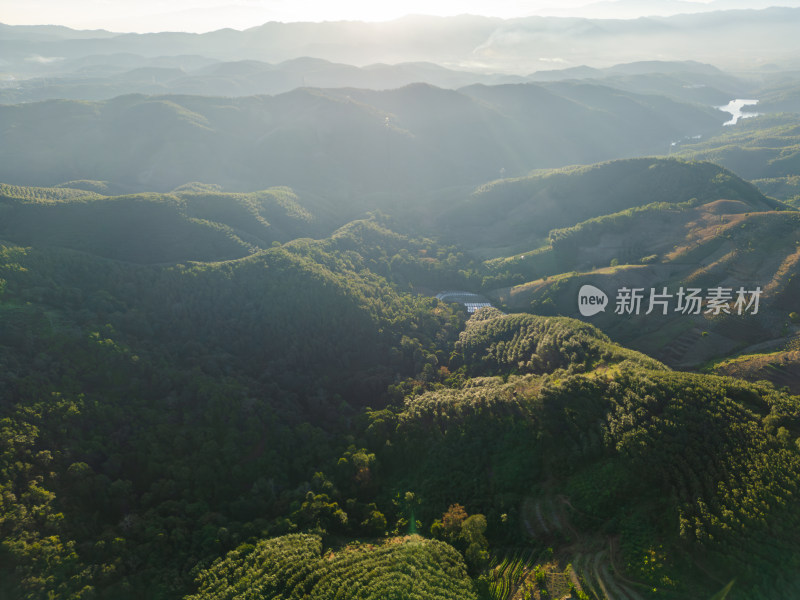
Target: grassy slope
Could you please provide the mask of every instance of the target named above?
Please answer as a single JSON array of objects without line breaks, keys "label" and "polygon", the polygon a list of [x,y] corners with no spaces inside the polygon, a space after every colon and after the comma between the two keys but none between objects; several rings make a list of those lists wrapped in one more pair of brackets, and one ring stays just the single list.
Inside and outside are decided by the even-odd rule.
[{"label": "grassy slope", "polygon": [[[680,210],[660,210],[654,215],[639,213],[623,219],[623,230],[634,232],[631,236],[615,232],[616,226],[600,226],[593,236],[573,236],[574,244],[559,254],[558,245],[553,253],[563,261],[565,251],[571,273],[537,280],[497,292],[509,306],[549,311],[572,316],[577,313],[577,290],[587,282],[607,291],[613,309],[616,290],[626,286],[661,290],[664,286],[674,295],[680,287],[705,289],[721,286],[726,288],[752,290],[760,285],[762,292],[758,315],[743,317],[722,315],[712,319],[710,314],[693,315],[674,314],[674,302],[668,316],[657,312],[649,316],[619,316],[608,310],[592,319],[613,337],[673,364],[698,364],[715,355],[726,355],[735,349],[772,340],[776,349],[789,343],[795,330],[787,315],[795,309],[797,258],[797,243],[800,239],[800,218],[793,212],[748,213],[744,204],[721,202]],[[621,261],[617,267],[599,267],[615,259]]]},{"label": "grassy slope", "polygon": [[[639,158],[498,183],[476,194],[486,208],[487,229],[506,243],[519,240],[517,248],[525,248],[522,235],[514,237],[512,227],[544,242],[539,248],[485,261],[488,273],[483,283],[490,295],[510,309],[578,317],[577,291],[584,283],[598,286],[611,296],[610,309],[591,318],[613,338],[672,364],[693,365],[769,339],[779,348],[794,331],[786,316],[793,308],[799,218],[796,213],[758,192],[753,186],[713,164]],[[613,314],[616,290],[626,286],[660,290],[666,286],[674,295],[681,286],[705,289],[718,286],[750,290],[762,287],[759,315],[742,320],[724,316],[710,320],[709,315],[656,314],[635,318]],[[556,229],[550,226],[573,221],[587,216],[585,221]],[[476,245],[492,236],[480,234],[469,240]]]}]

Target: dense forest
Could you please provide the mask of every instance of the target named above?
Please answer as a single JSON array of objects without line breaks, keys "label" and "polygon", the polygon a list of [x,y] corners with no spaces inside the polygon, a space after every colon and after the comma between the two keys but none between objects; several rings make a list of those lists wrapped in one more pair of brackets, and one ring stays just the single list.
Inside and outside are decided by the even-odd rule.
[{"label": "dense forest", "polygon": [[[654,48],[678,30],[714,23],[719,40],[767,22],[784,38],[798,11],[774,9],[637,22],[418,18],[432,31],[455,32],[446,67],[413,59],[420,38],[405,31],[386,42],[410,62],[356,66],[342,63],[352,39],[371,39],[378,25],[269,25],[244,32],[132,35],[1,25],[0,85],[0,599],[161,600],[353,599],[390,600],[770,600],[800,596],[800,308],[800,199],[796,73],[779,61],[755,75],[679,59],[577,67],[528,74],[466,69],[466,57],[518,57],[525,34],[582,42],[650,37]],[[729,127],[719,105],[758,96],[758,112]],[[582,313],[579,295],[588,285],[607,297],[602,311]],[[642,311],[620,309],[621,290],[642,292]],[[315,35],[332,45],[325,57],[295,55],[312,44]],[[477,310],[438,299],[468,294],[489,305]],[[706,295],[693,312],[678,307],[688,293]],[[662,298],[663,312],[645,299]]]},{"label": "dense forest", "polygon": [[[614,586],[631,597],[710,597],[736,577],[731,597],[770,598],[795,592],[796,512],[793,502],[800,463],[798,408],[795,398],[766,384],[669,370],[664,364],[615,343],[593,326],[566,318],[481,310],[470,317],[462,306],[441,304],[426,289],[481,287],[488,267],[449,247],[394,231],[388,216],[355,221],[318,240],[286,237],[319,224],[288,189],[240,196],[193,188],[167,196],[113,197],[76,188],[5,188],[2,195],[8,237],[1,248],[3,498],[0,594],[5,597],[164,598],[332,597],[344,586],[365,598],[499,598],[569,589],[585,598]],[[148,244],[124,232],[132,222]],[[745,186],[742,199],[765,203]],[[172,228],[174,238],[142,227]],[[581,172],[565,176],[580,187]]]}]

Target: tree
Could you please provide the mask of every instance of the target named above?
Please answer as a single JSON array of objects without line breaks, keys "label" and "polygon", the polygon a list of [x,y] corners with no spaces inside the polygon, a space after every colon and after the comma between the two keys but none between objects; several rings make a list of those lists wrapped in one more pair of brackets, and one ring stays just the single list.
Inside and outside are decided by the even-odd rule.
[{"label": "tree", "polygon": [[441,522],[443,538],[447,541],[452,544],[458,540],[461,536],[463,524],[468,517],[467,513],[462,505],[457,503],[451,505],[448,509],[442,516]]},{"label": "tree", "polygon": [[487,523],[485,516],[481,514],[476,514],[467,518],[462,524],[460,537],[467,545],[467,549],[465,553],[465,559],[473,572],[478,572],[487,564],[489,557],[487,549],[488,543],[485,534]]}]

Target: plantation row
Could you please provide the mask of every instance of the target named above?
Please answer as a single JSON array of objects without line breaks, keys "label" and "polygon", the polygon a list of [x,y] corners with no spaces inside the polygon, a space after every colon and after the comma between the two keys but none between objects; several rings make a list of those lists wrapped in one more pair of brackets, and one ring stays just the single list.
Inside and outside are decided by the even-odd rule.
[{"label": "plantation row", "polygon": [[[795,399],[770,387],[728,378],[644,368],[629,360],[610,370],[571,374],[559,369],[551,374],[474,378],[452,389],[438,389],[408,397],[402,411],[391,420],[397,430],[384,449],[375,449],[377,461],[390,469],[436,513],[455,499],[487,515],[489,532],[507,542],[529,540],[525,519],[534,520],[530,527],[542,528],[523,500],[543,481],[551,492],[564,497],[572,526],[585,533],[619,534],[622,553],[619,563],[628,566],[630,578],[674,594],[698,593],[681,574],[692,567],[675,558],[677,547],[690,548],[723,578],[739,575],[737,587],[762,594],[794,593],[797,580],[764,576],[780,564],[787,574],[800,548],[796,535],[800,512],[791,500],[799,494],[800,456],[795,441],[800,433],[800,419]],[[569,320],[503,315],[484,310],[470,320],[456,347],[474,360],[468,365],[477,373],[497,370],[497,359],[488,366],[481,359],[510,340],[536,339],[533,326],[569,329]],[[579,350],[589,355],[593,338],[586,335],[587,326],[579,325],[572,337],[590,341]],[[710,598],[715,592],[709,581],[705,583]]]},{"label": "plantation row", "polygon": [[467,573],[461,556],[447,544],[414,536],[388,540],[378,545],[359,544],[336,551],[322,551],[321,537],[305,534],[294,534],[279,538],[264,540],[253,547],[239,549],[218,560],[198,576],[199,591],[185,600],[252,600],[266,598],[306,598],[310,600],[331,600],[343,598],[365,600],[428,600],[477,599],[474,587]]},{"label": "plantation row", "polygon": [[601,364],[609,364],[628,360],[647,368],[658,368],[664,366],[646,356],[611,343],[607,336],[592,326],[571,319],[540,317],[522,314],[504,315],[495,309],[483,309],[470,320],[455,346],[455,352],[473,375],[482,374],[491,375],[510,371],[521,373],[547,373],[559,368],[585,371],[589,371]]}]

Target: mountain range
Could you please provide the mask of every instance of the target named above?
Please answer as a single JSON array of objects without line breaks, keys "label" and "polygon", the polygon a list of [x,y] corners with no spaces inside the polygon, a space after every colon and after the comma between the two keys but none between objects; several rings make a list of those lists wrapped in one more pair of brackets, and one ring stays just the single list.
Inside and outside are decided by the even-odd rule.
[{"label": "mountain range", "polygon": [[547,69],[585,65],[599,67],[641,60],[695,60],[729,68],[760,68],[771,64],[796,65],[798,43],[794,34],[800,14],[800,8],[765,8],[761,10],[738,10],[633,19],[601,19],[542,17],[503,19],[464,15],[450,18],[411,16],[385,23],[344,22],[304,23],[271,22],[242,31],[224,29],[202,34],[177,33],[115,34],[104,31],[75,32],[64,28],[0,26],[3,70],[18,76],[59,73],[61,66],[86,56],[130,54],[146,57],[197,55],[221,61],[255,60],[277,63],[305,56],[360,66],[377,63],[433,62],[449,68],[521,74]]}]

